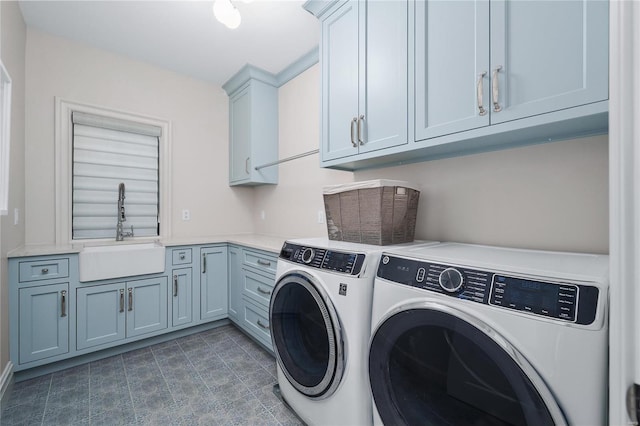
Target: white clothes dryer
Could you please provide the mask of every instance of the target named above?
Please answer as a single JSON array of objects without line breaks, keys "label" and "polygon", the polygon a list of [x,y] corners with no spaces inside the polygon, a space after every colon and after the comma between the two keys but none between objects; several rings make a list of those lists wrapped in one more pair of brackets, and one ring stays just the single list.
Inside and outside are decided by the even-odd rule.
[{"label": "white clothes dryer", "polygon": [[401,425],[598,425],[607,423],[608,256],[524,250],[450,243],[444,243],[436,246],[384,252],[377,272],[372,309],[372,333],[369,352],[369,376],[373,400],[374,424]]},{"label": "white clothes dryer", "polygon": [[370,425],[372,421],[372,406],[367,373],[368,344],[371,327],[371,307],[375,274],[383,247],[334,241],[320,238],[286,241],[278,259],[275,286],[271,297],[269,314],[272,340],[277,362],[277,373],[282,397],[304,422],[311,425]]}]

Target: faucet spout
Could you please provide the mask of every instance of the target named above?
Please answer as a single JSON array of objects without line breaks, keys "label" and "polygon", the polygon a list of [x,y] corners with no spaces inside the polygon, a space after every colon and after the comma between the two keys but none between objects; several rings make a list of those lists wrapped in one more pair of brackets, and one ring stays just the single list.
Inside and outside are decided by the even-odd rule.
[{"label": "faucet spout", "polygon": [[[125,195],[125,185],[123,182],[118,185],[118,198],[117,209],[118,211],[117,216],[116,237],[116,241],[123,241],[125,234],[123,231],[123,222],[126,220],[124,203]],[[133,228],[132,231],[130,235],[133,235]]]}]

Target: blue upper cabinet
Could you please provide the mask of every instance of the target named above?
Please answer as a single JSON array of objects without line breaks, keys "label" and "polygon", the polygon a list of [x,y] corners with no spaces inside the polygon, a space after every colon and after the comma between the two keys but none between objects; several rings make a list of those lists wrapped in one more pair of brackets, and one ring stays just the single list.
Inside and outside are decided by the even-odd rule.
[{"label": "blue upper cabinet", "polygon": [[492,106],[491,123],[500,123],[588,104],[608,99],[608,2],[596,0],[550,1],[515,1],[491,0],[491,80],[496,93],[492,94],[499,107]]},{"label": "blue upper cabinet", "polygon": [[[568,109],[608,100],[608,2],[595,0],[543,1],[470,0],[466,1],[416,1],[415,126],[415,140],[422,140]],[[475,136],[469,133],[460,137]]]},{"label": "blue upper cabinet", "polygon": [[464,0],[330,1],[308,0],[303,7],[321,20],[322,108],[321,142],[322,166],[349,170],[419,161],[500,149],[522,145],[606,133],[608,128],[608,0]]},{"label": "blue upper cabinet", "polygon": [[229,182],[231,186],[242,185],[278,184],[278,166],[260,167],[278,159],[278,102],[277,83],[274,75],[248,65],[243,68],[223,86],[229,96]]},{"label": "blue upper cabinet", "polygon": [[415,98],[415,140],[421,140],[490,125],[490,117],[488,112],[490,89],[488,85],[489,61],[489,2],[485,0],[472,1],[416,1]]},{"label": "blue upper cabinet", "polygon": [[322,123],[321,127],[322,161],[324,165],[334,164],[342,159],[407,143],[408,81],[408,1],[362,1],[352,0],[335,4],[321,15],[322,24],[320,53],[322,72]]}]

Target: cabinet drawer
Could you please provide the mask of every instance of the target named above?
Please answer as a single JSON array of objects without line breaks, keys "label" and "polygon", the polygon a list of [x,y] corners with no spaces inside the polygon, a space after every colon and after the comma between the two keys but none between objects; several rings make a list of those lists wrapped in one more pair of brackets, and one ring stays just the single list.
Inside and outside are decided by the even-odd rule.
[{"label": "cabinet drawer", "polygon": [[272,348],[269,322],[268,317],[268,312],[257,307],[245,300],[243,318],[243,326],[247,330],[270,348]]},{"label": "cabinet drawer", "polygon": [[69,276],[69,260],[65,258],[59,259],[42,259],[35,261],[24,261],[19,263],[19,282],[25,282],[59,278],[65,278]]},{"label": "cabinet drawer", "polygon": [[246,269],[243,269],[242,279],[243,283],[242,291],[244,296],[253,300],[262,306],[268,309],[273,288],[275,284],[274,279],[265,277],[255,273]]},{"label": "cabinet drawer", "polygon": [[261,252],[257,252],[246,250],[244,250],[243,263],[244,265],[253,267],[263,271],[271,274],[275,274],[276,270],[277,262],[277,256]]},{"label": "cabinet drawer", "polygon": [[192,262],[192,248],[183,248],[181,249],[172,249],[172,265],[191,264]]}]

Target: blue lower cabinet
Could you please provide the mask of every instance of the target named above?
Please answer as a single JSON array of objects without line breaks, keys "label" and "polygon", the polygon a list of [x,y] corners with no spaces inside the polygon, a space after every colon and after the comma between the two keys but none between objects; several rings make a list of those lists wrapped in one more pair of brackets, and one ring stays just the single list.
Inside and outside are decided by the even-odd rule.
[{"label": "blue lower cabinet", "polygon": [[33,287],[20,288],[18,292],[19,304],[19,363],[23,364],[67,353],[69,352],[69,283],[64,283],[53,284]]},{"label": "blue lower cabinet", "polygon": [[121,283],[103,284],[87,287],[77,288],[77,349],[81,350],[122,340],[162,330],[168,328],[167,313],[167,277],[159,277]]},{"label": "blue lower cabinet", "polygon": [[219,319],[227,317],[228,303],[228,282],[227,259],[227,246],[220,247],[202,247],[200,253],[201,258],[200,301],[200,318],[203,320],[210,320]]},{"label": "blue lower cabinet", "polygon": [[190,324],[193,320],[193,296],[192,273],[192,268],[183,268],[179,269],[173,269],[171,278],[172,280],[171,288],[172,310],[172,326],[182,326],[186,324]]}]

